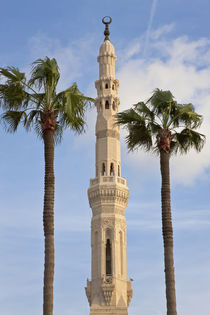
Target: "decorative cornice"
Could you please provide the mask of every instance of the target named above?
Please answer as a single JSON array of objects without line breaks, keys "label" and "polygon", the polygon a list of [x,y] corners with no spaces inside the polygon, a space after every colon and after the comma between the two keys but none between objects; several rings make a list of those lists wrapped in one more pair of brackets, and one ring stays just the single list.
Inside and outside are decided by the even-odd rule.
[{"label": "decorative cornice", "polygon": [[88,190],[88,196],[91,209],[94,205],[94,204],[99,202],[104,203],[116,203],[122,205],[126,207],[127,206],[129,195],[128,190],[129,189],[112,186],[106,186],[98,185],[98,187],[95,187]]}]

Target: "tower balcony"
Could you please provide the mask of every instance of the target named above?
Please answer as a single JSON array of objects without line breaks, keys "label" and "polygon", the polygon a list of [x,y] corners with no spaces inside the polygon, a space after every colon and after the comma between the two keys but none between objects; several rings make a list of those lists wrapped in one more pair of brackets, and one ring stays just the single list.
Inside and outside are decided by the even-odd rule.
[{"label": "tower balcony", "polygon": [[[100,176],[90,180],[90,186],[88,190],[88,195],[90,206],[91,207],[94,214],[98,213],[99,209],[101,211],[103,211],[98,208],[98,203],[102,204],[106,204],[113,205],[113,212],[116,205],[120,206],[122,208],[121,211],[123,215],[128,202],[129,192],[126,181],[126,179],[121,177],[115,176],[104,176]],[[109,211],[111,211],[111,208],[109,208]]]},{"label": "tower balcony", "polygon": [[126,179],[118,176],[100,176],[93,179],[90,179],[90,187],[100,184],[106,185],[115,184],[121,185],[125,187],[127,187],[127,183]]}]

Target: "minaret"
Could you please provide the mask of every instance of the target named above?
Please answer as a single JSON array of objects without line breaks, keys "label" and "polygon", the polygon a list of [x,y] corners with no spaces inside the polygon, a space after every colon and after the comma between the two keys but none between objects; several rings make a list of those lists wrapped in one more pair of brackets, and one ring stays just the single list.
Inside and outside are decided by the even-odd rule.
[{"label": "minaret", "polygon": [[90,305],[90,315],[115,315],[119,314],[124,315],[128,315],[128,308],[133,292],[131,282],[133,280],[127,280],[126,224],[124,213],[128,202],[128,188],[126,183],[126,179],[121,177],[120,136],[120,131],[119,126],[115,124],[115,118],[120,102],[117,96],[119,84],[119,82],[115,77],[115,66],[116,58],[114,48],[109,39],[109,25],[112,21],[110,17],[106,17],[102,20],[105,25],[105,39],[100,48],[98,59],[99,65],[99,79],[95,83],[97,94],[96,104],[97,110],[96,135],[96,177],[90,180],[90,186],[88,190],[88,196],[91,209],[92,207],[91,238],[92,256],[91,277],[91,281],[87,280],[86,294]]}]

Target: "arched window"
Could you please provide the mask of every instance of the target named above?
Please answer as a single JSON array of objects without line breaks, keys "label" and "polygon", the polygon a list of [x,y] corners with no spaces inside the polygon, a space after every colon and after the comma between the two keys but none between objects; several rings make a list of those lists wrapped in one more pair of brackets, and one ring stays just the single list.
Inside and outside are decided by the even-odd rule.
[{"label": "arched window", "polygon": [[110,239],[107,239],[106,246],[106,275],[112,275],[112,260],[111,245]]},{"label": "arched window", "polygon": [[108,83],[105,84],[105,89],[108,89]]},{"label": "arched window", "polygon": [[110,176],[114,176],[114,165],[115,164],[111,163],[110,168]]},{"label": "arched window", "polygon": [[115,88],[114,83],[112,86],[112,90],[116,89]]},{"label": "arched window", "polygon": [[99,111],[102,111],[102,103],[100,101],[99,107]]},{"label": "arched window", "polygon": [[120,176],[120,166],[118,164],[118,176]]},{"label": "arched window", "polygon": [[114,111],[116,109],[115,102],[113,102],[112,107]]},{"label": "arched window", "polygon": [[106,100],[105,105],[105,109],[109,109],[109,102],[110,101]]},{"label": "arched window", "polygon": [[102,176],[106,176],[106,174],[105,163],[102,163]]}]

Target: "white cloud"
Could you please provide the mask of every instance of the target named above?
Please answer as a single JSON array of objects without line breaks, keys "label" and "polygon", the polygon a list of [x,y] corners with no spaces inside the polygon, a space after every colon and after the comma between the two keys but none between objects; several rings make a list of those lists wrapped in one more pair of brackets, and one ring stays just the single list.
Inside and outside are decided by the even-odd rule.
[{"label": "white cloud", "polygon": [[[117,75],[120,81],[120,93],[121,105],[120,110],[124,110],[141,100],[147,100],[151,95],[153,91],[157,87],[164,90],[171,90],[171,91],[179,103],[187,103],[192,102],[196,107],[196,111],[204,116],[203,126],[199,131],[207,135],[206,144],[202,152],[198,154],[192,150],[185,156],[179,156],[175,157],[171,160],[172,172],[172,179],[179,183],[190,184],[199,176],[205,173],[205,170],[210,167],[210,142],[209,138],[210,130],[210,87],[209,83],[210,71],[209,53],[210,43],[210,39],[204,38],[192,41],[186,36],[174,39],[160,39],[154,36],[150,46],[150,51],[151,59],[143,59],[140,54],[134,58],[128,58],[126,63],[120,63]],[[128,161],[143,170],[146,166],[151,170],[155,169],[155,158],[140,151],[129,154]],[[155,32],[161,34],[163,27]],[[128,43],[128,50],[132,50],[132,42],[130,47]]]},{"label": "white cloud", "polygon": [[171,32],[174,28],[175,26],[172,22],[171,24],[167,24],[162,26],[159,28],[155,30],[152,30],[150,34],[150,36],[151,38],[156,40],[162,36],[167,34]]}]

